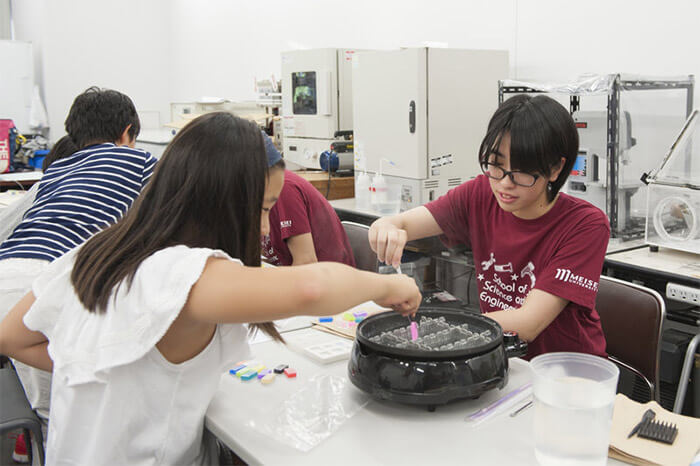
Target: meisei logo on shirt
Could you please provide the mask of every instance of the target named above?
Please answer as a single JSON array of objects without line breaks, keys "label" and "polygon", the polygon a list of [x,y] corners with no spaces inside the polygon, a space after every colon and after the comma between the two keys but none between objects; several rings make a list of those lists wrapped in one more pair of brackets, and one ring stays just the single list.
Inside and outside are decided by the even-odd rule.
[{"label": "meisei logo on shirt", "polygon": [[283,228],[290,228],[292,225],[292,220],[284,220],[280,222],[280,227]]},{"label": "meisei logo on shirt", "polygon": [[555,278],[559,280],[577,285],[590,290],[598,290],[598,283],[592,280],[582,276],[574,274],[570,269],[561,269],[557,268]]}]

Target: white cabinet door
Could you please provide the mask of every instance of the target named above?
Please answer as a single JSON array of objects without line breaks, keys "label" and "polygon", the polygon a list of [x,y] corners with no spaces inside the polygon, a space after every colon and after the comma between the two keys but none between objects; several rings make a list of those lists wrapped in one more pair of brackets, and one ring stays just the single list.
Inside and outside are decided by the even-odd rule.
[{"label": "white cabinet door", "polygon": [[381,158],[391,160],[393,164],[383,162],[383,174],[418,179],[426,178],[427,172],[427,139],[426,48],[357,53],[353,59],[353,120],[357,165],[371,172],[378,172]]},{"label": "white cabinet door", "polygon": [[20,133],[30,132],[29,121],[34,80],[32,46],[31,42],[4,40],[0,40],[0,97],[0,119],[12,119]]}]

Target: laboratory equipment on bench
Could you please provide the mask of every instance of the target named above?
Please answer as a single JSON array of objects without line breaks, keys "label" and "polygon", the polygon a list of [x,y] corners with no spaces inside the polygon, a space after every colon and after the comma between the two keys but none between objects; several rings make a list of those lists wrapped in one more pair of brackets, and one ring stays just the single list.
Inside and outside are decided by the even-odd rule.
[{"label": "laboratory equipment on bench", "polygon": [[[603,111],[576,111],[573,115],[579,136],[579,152],[565,187],[565,192],[585,200],[602,210],[606,211],[607,189],[607,146],[606,142],[607,126],[607,113]],[[618,184],[619,199],[618,210],[622,229],[626,228],[631,216],[629,210],[631,197],[643,186],[638,176],[631,180],[628,179]],[[630,149],[636,144],[636,140],[632,137],[631,129],[632,125],[629,112],[624,112],[620,119],[618,155],[623,166],[628,166],[630,162]],[[639,167],[639,173],[644,171]]]},{"label": "laboratory equipment on bench", "polygon": [[427,406],[431,412],[438,405],[464,398],[476,398],[486,391],[495,388],[502,388],[507,384],[508,370],[508,358],[526,355],[528,344],[518,339],[517,334],[503,332],[499,324],[487,317],[458,310],[426,306],[419,308],[414,320],[417,326],[417,339],[411,339],[411,322],[397,313],[379,313],[366,318],[359,323],[356,330],[356,338],[348,366],[349,378],[354,385],[378,399],[395,401],[401,403]]},{"label": "laboratory equipment on bench", "polygon": [[393,183],[388,185],[387,179],[383,176],[383,171],[382,166],[390,165],[395,166],[394,162],[385,158],[381,158],[379,165],[379,171],[371,178],[370,189],[370,204],[372,209],[382,215],[392,215],[400,213],[402,198],[401,185]]},{"label": "laboratory equipment on bench", "polygon": [[698,111],[694,110],[688,119],[658,168],[645,177],[647,185],[647,212],[645,240],[647,244],[700,254],[700,164],[697,159],[700,154],[700,127]]},{"label": "laboratory equipment on bench", "polygon": [[493,96],[498,80],[508,75],[508,51],[426,48],[408,48],[397,50],[366,52],[353,56],[353,125],[355,144],[355,172],[378,173],[381,159],[389,159],[395,162],[382,173],[388,186],[397,185],[400,189],[402,211],[435,199],[450,189],[481,173],[478,162],[478,151],[490,117],[496,109],[497,103]]},{"label": "laboratory equipment on bench", "polygon": [[355,206],[359,209],[369,210],[371,206],[371,183],[369,175],[365,171],[355,172]]},{"label": "laboratory equipment on bench", "polygon": [[334,141],[330,145],[330,150],[323,151],[319,158],[320,167],[323,171],[334,173],[339,176],[346,175],[352,175],[352,171],[354,166],[354,157],[353,148],[352,131],[336,131],[334,137],[343,139]]},{"label": "laboratory equipment on bench", "polygon": [[327,150],[334,139],[335,131],[353,130],[352,83],[352,58],[359,50],[327,48],[282,52],[282,116],[283,150],[285,159],[306,168],[319,169],[319,155]]},{"label": "laboratory equipment on bench", "polygon": [[643,238],[647,211],[645,189],[640,177],[658,166],[669,144],[675,137],[692,110],[694,82],[694,75],[662,78],[615,74],[600,75],[587,75],[566,83],[510,81],[499,81],[499,103],[513,94],[525,93],[533,95],[543,93],[568,106],[579,133],[579,154],[562,192],[584,199],[602,210],[609,216],[612,237],[622,241]]}]

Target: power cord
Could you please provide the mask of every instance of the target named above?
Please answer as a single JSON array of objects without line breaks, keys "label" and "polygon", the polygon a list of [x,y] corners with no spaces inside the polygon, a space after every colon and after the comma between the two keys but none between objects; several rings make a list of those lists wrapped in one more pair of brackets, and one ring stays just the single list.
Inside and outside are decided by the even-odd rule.
[{"label": "power cord", "polygon": [[[468,271],[461,273],[450,278],[451,281],[458,279],[468,274],[469,276],[467,283],[467,304],[470,304],[470,300],[469,289],[471,285],[471,281],[475,270],[468,270]],[[435,286],[437,285],[438,281],[437,279],[431,281],[422,283],[424,289],[428,287]]]},{"label": "power cord", "polygon": [[330,195],[331,181],[331,156],[332,152],[329,152],[328,163],[328,179],[326,192],[325,197],[328,201],[329,193]]}]

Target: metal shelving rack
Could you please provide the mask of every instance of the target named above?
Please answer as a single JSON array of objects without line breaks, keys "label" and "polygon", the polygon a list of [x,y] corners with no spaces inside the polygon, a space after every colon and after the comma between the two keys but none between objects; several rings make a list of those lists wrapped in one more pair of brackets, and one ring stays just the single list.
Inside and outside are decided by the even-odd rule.
[{"label": "metal shelving rack", "polygon": [[[619,230],[618,221],[618,206],[619,200],[617,195],[619,183],[619,131],[620,91],[660,90],[677,89],[686,91],[686,117],[690,115],[693,109],[694,75],[689,75],[680,79],[623,79],[621,74],[608,75],[611,81],[607,94],[607,185],[606,208],[609,219],[613,237],[623,237],[626,233]],[[504,100],[506,94],[532,93],[543,93],[562,92],[519,85],[506,85],[504,81],[499,81],[499,106]],[[571,93],[569,97],[570,103],[570,110],[572,114],[579,109],[581,95],[577,93]]]}]

